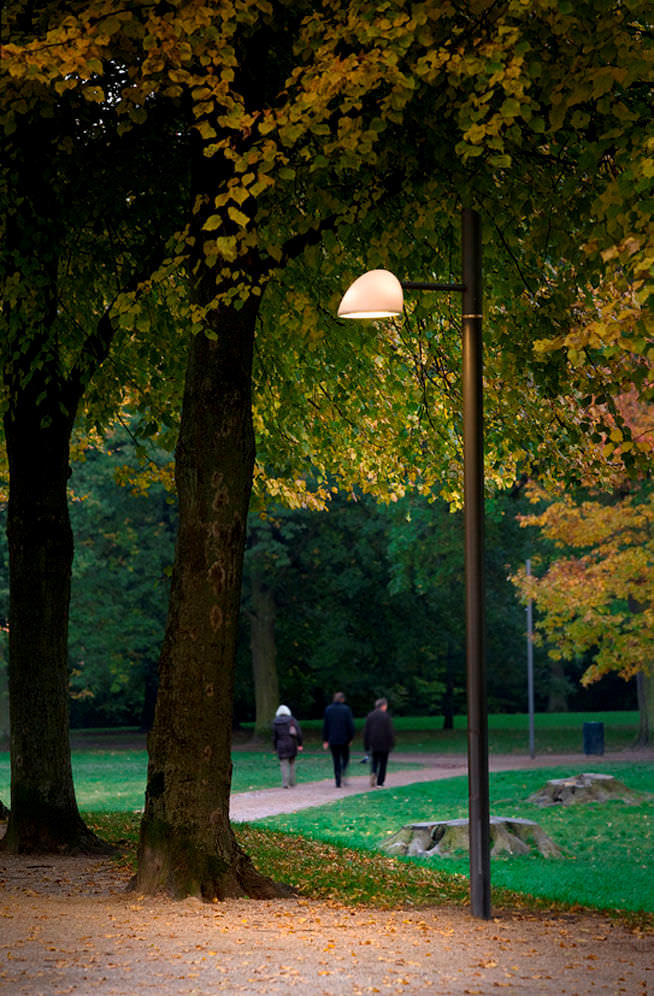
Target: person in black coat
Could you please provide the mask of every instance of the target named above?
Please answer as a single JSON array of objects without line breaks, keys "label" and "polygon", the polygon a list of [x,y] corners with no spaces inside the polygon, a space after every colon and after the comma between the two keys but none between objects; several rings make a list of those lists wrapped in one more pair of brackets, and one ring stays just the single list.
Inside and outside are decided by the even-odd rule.
[{"label": "person in black coat", "polygon": [[376,701],[374,711],[370,712],[366,718],[363,734],[365,752],[371,756],[371,764],[370,785],[380,787],[384,785],[389,754],[395,745],[395,736],[391,718],[387,710],[388,706],[386,698],[381,698]]},{"label": "person in black coat", "polygon": [[300,725],[292,715],[290,709],[285,705],[279,705],[273,724],[273,745],[279,759],[283,788],[290,788],[296,784],[295,760],[298,752],[303,750],[302,732]]},{"label": "person in black coat", "polygon": [[345,702],[345,695],[341,692],[335,692],[332,703],[324,711],[322,738],[325,751],[329,747],[332,753],[335,782],[336,786],[340,788],[341,782],[346,785],[345,778],[346,772],[349,761],[349,749],[355,733],[354,721],[350,708]]}]

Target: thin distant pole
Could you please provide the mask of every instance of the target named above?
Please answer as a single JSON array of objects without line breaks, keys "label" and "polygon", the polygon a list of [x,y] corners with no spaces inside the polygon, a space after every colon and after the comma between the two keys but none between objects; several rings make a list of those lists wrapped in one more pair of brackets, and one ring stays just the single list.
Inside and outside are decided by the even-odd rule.
[{"label": "thin distant pole", "polygon": [[462,216],[462,250],[463,276],[462,312],[464,480],[467,705],[468,711],[468,753],[470,888],[472,915],[489,920],[491,913],[491,895],[488,730],[485,653],[484,510],[482,331],[482,285],[481,226],[479,214],[471,208],[464,208]]},{"label": "thin distant pole", "polygon": [[[533,612],[532,599],[530,598],[527,603],[526,611],[527,619],[527,668],[528,690],[529,732],[529,753],[532,760],[535,756],[534,700],[534,674],[533,651]],[[527,558],[526,565],[526,572],[528,579],[531,575],[531,561]]]}]

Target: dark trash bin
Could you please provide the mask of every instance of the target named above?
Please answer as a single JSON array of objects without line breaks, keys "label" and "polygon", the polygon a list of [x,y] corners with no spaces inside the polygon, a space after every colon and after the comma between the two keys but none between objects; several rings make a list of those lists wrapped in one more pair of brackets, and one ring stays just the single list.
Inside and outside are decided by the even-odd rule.
[{"label": "dark trash bin", "polygon": [[583,725],[583,744],[584,754],[589,755],[604,755],[604,724],[601,722],[585,722]]}]

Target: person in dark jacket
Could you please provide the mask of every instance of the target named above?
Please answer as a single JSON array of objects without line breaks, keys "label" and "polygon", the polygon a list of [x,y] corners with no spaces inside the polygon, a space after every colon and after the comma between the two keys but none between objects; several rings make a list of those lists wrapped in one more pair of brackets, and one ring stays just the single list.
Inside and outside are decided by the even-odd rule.
[{"label": "person in dark jacket", "polygon": [[387,711],[388,707],[386,698],[380,698],[375,703],[375,709],[369,713],[366,719],[363,732],[364,750],[371,758],[371,764],[370,785],[380,787],[384,785],[389,754],[395,744],[394,730],[391,718]]},{"label": "person in dark jacket", "polygon": [[292,715],[290,709],[285,705],[279,705],[273,724],[273,745],[280,762],[281,775],[283,788],[290,788],[296,784],[295,760],[298,752],[303,750],[302,732],[300,725]]},{"label": "person in dark jacket", "polygon": [[332,703],[324,711],[322,738],[325,751],[329,747],[332,753],[335,782],[336,786],[340,788],[341,783],[346,784],[345,777],[349,760],[349,749],[355,733],[354,721],[350,708],[345,701],[345,695],[341,692],[335,692]]}]

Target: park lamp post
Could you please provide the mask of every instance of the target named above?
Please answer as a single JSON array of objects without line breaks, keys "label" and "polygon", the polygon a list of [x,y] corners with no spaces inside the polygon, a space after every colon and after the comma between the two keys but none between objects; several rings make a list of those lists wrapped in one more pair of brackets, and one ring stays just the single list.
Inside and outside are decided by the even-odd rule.
[{"label": "park lamp post", "polygon": [[337,314],[341,318],[378,319],[403,313],[403,290],[459,292],[462,297],[464,484],[466,654],[468,733],[469,833],[471,911],[475,917],[490,919],[490,833],[488,755],[488,727],[484,643],[484,504],[482,370],[482,317],[481,228],[478,212],[465,207],[462,212],[462,283],[401,282],[387,270],[368,271],[353,283],[342,298]]}]

